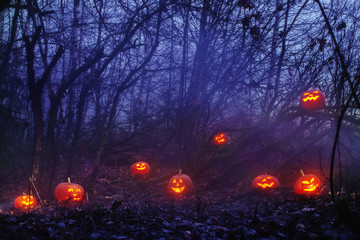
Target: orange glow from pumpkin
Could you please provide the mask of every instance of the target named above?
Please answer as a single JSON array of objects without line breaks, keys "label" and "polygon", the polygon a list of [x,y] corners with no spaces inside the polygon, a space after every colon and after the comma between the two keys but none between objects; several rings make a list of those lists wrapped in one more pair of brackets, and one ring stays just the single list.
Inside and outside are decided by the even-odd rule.
[{"label": "orange glow from pumpkin", "polygon": [[218,136],[215,136],[215,141],[218,143],[224,143],[225,142],[225,138],[223,133]]},{"label": "orange glow from pumpkin", "polygon": [[325,104],[325,97],[323,93],[321,91],[317,90],[310,90],[305,92],[304,92],[301,97],[300,104],[302,108],[307,109],[318,109],[322,108]]},{"label": "orange glow from pumpkin", "polygon": [[258,183],[256,184],[262,188],[268,188],[266,187],[271,188],[274,184],[274,182],[273,182],[269,184],[265,183]]},{"label": "orange glow from pumpkin", "polygon": [[24,196],[22,197],[23,201],[22,199],[22,204],[26,205],[27,206],[32,205],[34,203],[33,198],[31,195],[30,198],[26,196]]},{"label": "orange glow from pumpkin", "polygon": [[277,188],[280,184],[277,178],[274,177],[270,175],[259,175],[253,180],[252,184],[253,188],[260,189],[272,189]]},{"label": "orange glow from pumpkin", "polygon": [[299,195],[301,195],[310,196],[319,194],[321,191],[321,184],[320,179],[316,176],[311,174],[307,174],[299,178],[296,182],[294,188],[295,193]]},{"label": "orange glow from pumpkin", "polygon": [[136,166],[137,171],[138,170],[142,170],[146,169],[146,167],[145,163],[137,163]]},{"label": "orange glow from pumpkin", "polygon": [[16,209],[25,210],[31,209],[36,207],[37,205],[36,199],[32,196],[28,195],[24,195],[17,197],[14,201],[14,206]]},{"label": "orange glow from pumpkin", "polygon": [[225,145],[228,141],[228,136],[224,133],[220,133],[216,134],[213,138],[212,142],[214,143],[212,144],[219,145]]},{"label": "orange glow from pumpkin", "polygon": [[140,162],[136,162],[131,165],[130,168],[130,174],[133,176],[137,175],[138,176],[145,177],[150,171],[150,166],[147,162],[141,161]]},{"label": "orange glow from pumpkin", "polygon": [[59,204],[65,204],[68,206],[72,206],[71,202],[72,203],[77,204],[82,203],[84,202],[85,192],[82,186],[78,184],[72,183],[61,183],[56,186],[54,193],[55,197],[57,200]]},{"label": "orange glow from pumpkin", "polygon": [[314,191],[318,188],[319,184],[313,184],[315,180],[314,176],[313,179],[312,177],[310,181],[308,181],[306,180],[301,182],[303,185],[304,186],[303,191],[309,192],[313,192]]},{"label": "orange glow from pumpkin", "polygon": [[[318,99],[319,98],[318,94],[317,96],[313,96],[313,94],[307,93],[305,93],[304,96],[307,96],[302,99],[304,102],[315,100],[314,101]],[[318,93],[317,90],[316,92]]]},{"label": "orange glow from pumpkin", "polygon": [[81,194],[81,190],[80,189],[76,189],[74,193],[74,189],[73,188],[69,188],[68,191],[70,194],[71,195],[67,197],[67,199],[72,198],[73,201],[81,201],[81,198],[77,197],[80,192]]},{"label": "orange glow from pumpkin", "polygon": [[187,175],[186,174],[182,174],[182,172],[183,171],[179,170],[178,174],[171,177],[168,183],[168,189],[170,193],[174,196],[179,197],[181,197],[187,194],[191,191],[193,185],[192,182],[191,178]]},{"label": "orange glow from pumpkin", "polygon": [[171,188],[174,192],[179,193],[183,192],[185,188],[185,185],[181,185],[183,184],[183,182],[181,178],[180,179],[178,183],[175,178],[172,182],[174,184],[175,184],[176,187],[171,187]]}]

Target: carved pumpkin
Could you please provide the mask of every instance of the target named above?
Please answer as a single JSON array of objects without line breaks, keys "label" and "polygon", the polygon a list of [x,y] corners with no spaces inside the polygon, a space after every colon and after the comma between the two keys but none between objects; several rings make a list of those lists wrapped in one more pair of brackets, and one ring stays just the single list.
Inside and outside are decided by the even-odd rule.
[{"label": "carved pumpkin", "polygon": [[85,194],[85,192],[82,186],[78,184],[72,183],[69,181],[70,182],[66,182],[58,184],[55,188],[54,195],[58,202],[58,204],[64,204],[64,203],[68,204],[75,203],[79,204],[83,203]]},{"label": "carved pumpkin", "polygon": [[325,97],[323,93],[319,90],[310,90],[303,93],[300,100],[300,104],[302,108],[307,110],[310,109],[321,109],[325,104]]},{"label": "carved pumpkin", "polygon": [[221,132],[216,134],[215,134],[212,140],[213,144],[216,145],[224,145],[228,143],[228,137],[225,133]]},{"label": "carved pumpkin", "polygon": [[258,189],[272,189],[277,188],[280,184],[277,178],[273,176],[264,174],[266,175],[260,175],[255,178],[254,179],[252,183],[253,188]]},{"label": "carved pumpkin", "polygon": [[182,172],[180,169],[178,174],[173,176],[169,181],[168,186],[168,188],[171,194],[178,196],[182,196],[188,193],[192,188],[192,182],[191,178],[187,175],[186,174],[182,174]]},{"label": "carved pumpkin", "polygon": [[148,163],[141,161],[139,162],[137,162],[131,165],[130,170],[131,175],[133,176],[138,175],[143,176],[149,173],[150,171],[150,167]]},{"label": "carved pumpkin", "polygon": [[33,196],[27,195],[20,195],[22,196],[18,196],[14,201],[14,207],[17,209],[22,210],[26,210],[35,208],[37,206],[37,202],[35,198]]},{"label": "carved pumpkin", "polygon": [[320,180],[317,176],[310,174],[306,174],[299,178],[296,182],[294,188],[295,193],[299,195],[304,195],[308,196],[315,195],[319,193],[321,184]]}]

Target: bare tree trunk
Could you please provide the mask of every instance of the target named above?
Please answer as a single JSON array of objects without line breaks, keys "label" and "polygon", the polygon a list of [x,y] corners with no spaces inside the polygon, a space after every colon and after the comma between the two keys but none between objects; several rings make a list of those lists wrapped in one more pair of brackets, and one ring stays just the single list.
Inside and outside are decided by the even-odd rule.
[{"label": "bare tree trunk", "polygon": [[186,143],[184,151],[187,155],[185,158],[190,159],[196,148],[196,142],[197,138],[196,134],[198,133],[201,124],[205,124],[201,120],[203,116],[204,107],[207,105],[207,92],[208,80],[206,76],[206,61],[207,59],[209,42],[207,28],[208,15],[210,10],[210,3],[206,0],[204,0],[200,19],[199,34],[198,46],[195,53],[193,71],[191,76],[191,80],[188,92],[188,96],[186,104],[186,114],[185,112],[186,120],[186,129],[181,132],[185,133],[185,141]]},{"label": "bare tree trunk", "polygon": [[[281,52],[279,57],[277,66],[276,75],[274,79],[274,93],[271,99],[266,112],[265,117],[268,121],[269,120],[271,112],[272,112],[276,101],[277,101],[279,93],[279,85],[284,57],[286,49],[286,39],[288,31],[288,17],[290,6],[290,0],[288,0],[285,15],[285,19],[284,26],[282,31],[282,35]],[[277,36],[273,35],[273,39],[277,39]],[[277,6],[278,8],[279,0],[277,0]],[[276,18],[276,21],[280,21],[279,20],[279,18]],[[276,33],[278,35],[277,31],[274,31],[274,34]],[[279,12],[277,12],[276,16],[278,16]],[[273,53],[275,57],[275,52],[273,52]],[[278,22],[276,24],[278,27]],[[272,40],[275,41],[277,40]],[[272,61],[274,60],[273,58]]]},{"label": "bare tree trunk", "polygon": [[[71,33],[69,63],[70,71],[77,68],[79,64],[79,41],[80,43],[79,34],[79,29],[80,25],[79,20],[79,11],[80,7],[79,6],[80,0],[74,0],[73,7],[74,5],[73,12],[73,17]],[[73,87],[71,87],[69,91],[69,95],[67,107],[67,123],[65,131],[65,139],[70,139],[74,129],[73,127],[74,125],[74,115],[75,117],[74,108],[75,95]]]},{"label": "bare tree trunk", "polygon": [[[273,31],[271,46],[270,59],[270,64],[268,74],[268,79],[269,79],[264,99],[264,106],[266,106],[267,105],[266,109],[267,109],[271,108],[269,107],[271,106],[266,104],[269,103],[270,96],[274,86],[273,87],[272,79],[274,79],[275,73],[275,63],[278,59],[276,52],[279,35],[279,27],[280,15],[280,11],[278,11],[278,7],[281,1],[277,0],[276,0],[275,9],[276,12],[274,22],[274,26],[272,27]],[[267,110],[264,117],[267,118],[268,112],[270,110]]]},{"label": "bare tree trunk", "polygon": [[188,41],[189,19],[189,7],[185,7],[186,14],[185,12],[185,14],[184,25],[182,43],[183,44],[182,53],[182,58],[180,78],[179,94],[178,109],[176,119],[176,132],[177,130],[176,138],[179,149],[179,151],[183,151],[183,141],[184,143],[183,135],[184,125],[185,115],[184,117],[185,111],[185,93],[187,73],[187,63]]},{"label": "bare tree trunk", "polygon": [[[47,135],[48,141],[47,155],[49,156],[48,161],[51,161],[51,167],[49,185],[48,192],[51,193],[55,174],[59,159],[58,150],[56,147],[55,129],[57,121],[58,115],[58,110],[62,100],[63,99],[52,95],[50,98],[50,103],[48,129]],[[73,5],[73,19],[72,24],[70,45],[69,68],[70,68],[69,72],[74,71],[78,66],[78,54],[79,32],[79,0],[74,0]],[[67,124],[65,130],[65,139],[69,139],[73,131],[74,119],[74,109],[73,111],[74,93],[71,85],[70,87],[67,108]]]},{"label": "bare tree trunk", "polygon": [[360,107],[360,103],[359,98],[357,95],[357,90],[354,86],[354,84],[351,80],[350,73],[349,75],[348,69],[345,62],[345,59],[340,49],[340,47],[335,37],[333,29],[330,24],[329,20],[324,10],[324,9],[319,0],[314,0],[318,5],[325,20],[326,25],[332,40],[335,46],[335,51],[339,58],[341,65],[341,67],[344,73],[345,78],[349,85],[351,90],[351,94],[355,101],[359,109]]},{"label": "bare tree trunk", "polygon": [[47,67],[44,72],[40,80],[36,82],[35,77],[34,63],[35,59],[34,51],[36,43],[40,37],[41,27],[38,27],[31,41],[26,35],[23,35],[24,40],[26,49],[27,73],[31,105],[32,106],[34,121],[34,146],[33,159],[32,164],[31,177],[34,182],[38,179],[39,175],[39,171],[40,161],[42,150],[43,126],[44,125],[43,118],[43,112],[42,101],[43,89],[45,84],[49,77],[52,70],[53,69],[63,53],[63,49],[61,45],[57,51],[51,62]]},{"label": "bare tree trunk", "polygon": [[[21,0],[16,0],[15,10],[12,22],[11,30],[9,43],[4,56],[3,55],[2,63],[0,67],[0,82],[1,84],[4,74],[4,72],[9,62],[11,52],[13,44],[14,44],[17,30],[20,7],[19,6],[21,2]],[[1,17],[2,18],[3,18],[3,14],[0,13]],[[3,30],[4,25],[2,25],[1,28]]]},{"label": "bare tree trunk", "polygon": [[[354,84],[351,80],[350,73],[349,75],[348,69],[345,63],[345,59],[341,51],[337,41],[335,37],[333,29],[330,24],[329,20],[326,14],[322,5],[319,0],[315,0],[317,3],[325,20],[327,28],[335,46],[335,51],[339,58],[344,77],[347,81],[349,85],[351,90],[351,94],[342,108],[340,115],[338,119],[335,137],[332,152],[330,163],[330,191],[333,202],[335,202],[335,195],[333,179],[334,166],[336,151],[337,143],[339,138],[341,125],[347,109],[350,102],[354,99],[360,109],[360,103],[356,91],[358,87],[360,81],[358,78],[354,79]],[[354,85],[355,82],[355,87]]]},{"label": "bare tree trunk", "polygon": [[55,154],[55,128],[57,121],[57,117],[62,100],[65,95],[65,93],[69,88],[76,80],[79,76],[90,68],[94,65],[100,60],[103,53],[99,50],[93,58],[89,58],[83,65],[76,69],[73,69],[65,80],[63,80],[63,84],[59,87],[58,91],[50,97],[50,104],[48,120],[48,132],[47,130],[48,137],[48,141],[51,152],[52,157],[54,161],[52,166],[51,175],[53,176],[55,175],[56,165],[57,164],[56,160],[57,156]]},{"label": "bare tree trunk", "polygon": [[74,165],[75,150],[76,150],[78,146],[78,142],[80,135],[80,131],[82,126],[85,107],[87,99],[88,93],[91,87],[91,84],[94,82],[91,78],[91,82],[86,84],[82,89],[79,97],[79,101],[77,107],[77,112],[76,116],[74,132],[71,143],[69,156],[69,160],[67,170],[67,176],[73,179],[73,173],[74,173],[73,169],[75,164]]},{"label": "bare tree trunk", "polygon": [[[103,151],[111,128],[116,114],[116,111],[120,96],[123,91],[135,84],[142,74],[134,76],[142,70],[151,59],[157,48],[159,44],[160,27],[162,20],[162,12],[164,9],[164,2],[160,1],[159,5],[159,9],[156,29],[155,40],[154,44],[151,49],[148,55],[139,66],[132,70],[130,72],[123,81],[117,89],[115,96],[112,103],[112,107],[111,107],[108,120],[106,124],[105,129],[100,142],[99,147],[94,158],[92,171],[89,178],[89,190],[94,186],[95,180],[97,175],[101,157]],[[109,63],[111,61],[106,61],[105,63]],[[140,23],[144,25],[144,22]],[[135,34],[134,30],[132,34]],[[115,57],[115,55],[112,56]]]},{"label": "bare tree trunk", "polygon": [[[95,131],[96,133],[100,133],[102,128],[102,122],[103,124],[102,118],[102,114],[101,95],[101,84],[98,84],[94,86],[95,90]],[[99,22],[97,28],[98,33],[97,38],[97,47],[100,47],[101,41],[101,37],[103,29],[103,26],[104,22],[102,16],[103,4],[102,0],[98,2],[99,6],[98,15]],[[99,70],[100,66],[100,62],[97,67]]]}]

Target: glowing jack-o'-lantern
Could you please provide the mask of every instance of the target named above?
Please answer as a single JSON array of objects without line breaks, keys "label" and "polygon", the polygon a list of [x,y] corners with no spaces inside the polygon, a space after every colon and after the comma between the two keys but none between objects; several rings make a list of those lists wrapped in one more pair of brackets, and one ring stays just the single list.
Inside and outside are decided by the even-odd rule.
[{"label": "glowing jack-o'-lantern", "polygon": [[182,196],[188,193],[192,188],[192,182],[191,178],[187,175],[186,174],[182,174],[182,172],[180,169],[178,174],[173,176],[169,181],[168,186],[168,188],[171,194],[178,196]]},{"label": "glowing jack-o'-lantern", "polygon": [[138,175],[143,176],[149,173],[150,171],[150,167],[148,163],[141,161],[139,162],[137,162],[131,165],[130,170],[131,175],[133,176]]},{"label": "glowing jack-o'-lantern", "polygon": [[319,193],[321,184],[320,180],[317,176],[310,174],[306,174],[299,178],[296,182],[294,188],[295,193],[299,195],[304,195],[308,196],[315,195]]},{"label": "glowing jack-o'-lantern", "polygon": [[222,132],[220,133],[215,134],[212,140],[212,143],[215,145],[224,145],[228,143],[228,138],[227,134],[226,134]]},{"label": "glowing jack-o'-lantern", "polygon": [[33,196],[27,195],[21,195],[23,196],[18,196],[14,201],[14,207],[17,209],[22,210],[26,210],[33,209],[37,206],[37,202],[35,198]]},{"label": "glowing jack-o'-lantern", "polygon": [[300,100],[300,104],[302,108],[307,110],[310,109],[321,109],[325,104],[325,98],[323,93],[319,90],[310,90],[303,93]]},{"label": "glowing jack-o'-lantern", "polygon": [[55,188],[54,195],[58,202],[58,204],[69,204],[74,203],[79,204],[83,203],[85,194],[85,192],[82,186],[78,184],[72,183],[71,184],[70,180],[67,182],[61,183],[56,186]]},{"label": "glowing jack-o'-lantern", "polygon": [[256,189],[272,189],[277,188],[280,184],[277,178],[273,176],[265,174],[266,175],[260,175],[255,178],[254,179],[252,183],[252,187]]}]

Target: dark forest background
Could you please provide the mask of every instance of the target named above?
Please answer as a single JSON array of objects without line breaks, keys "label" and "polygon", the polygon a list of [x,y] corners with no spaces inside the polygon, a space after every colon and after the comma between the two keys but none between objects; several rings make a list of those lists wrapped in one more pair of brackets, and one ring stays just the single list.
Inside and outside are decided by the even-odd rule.
[{"label": "dark forest background", "polygon": [[[132,0],[127,1],[115,0],[9,0],[1,2],[0,31],[0,181],[5,181],[14,172],[26,180],[30,176],[37,184],[52,188],[57,183],[54,178],[66,179],[69,175],[76,182],[77,172],[87,170],[89,180],[95,180],[101,166],[128,165],[136,160],[148,160],[153,167],[184,168],[193,178],[210,168],[219,168],[224,181],[237,184],[253,174],[266,173],[277,175],[281,183],[291,185],[299,174],[299,169],[319,174],[326,183],[330,177],[330,167],[334,167],[335,190],[359,191],[360,169],[360,110],[359,97],[360,44],[359,37],[360,2],[348,0],[315,1],[311,0]],[[326,108],[314,111],[303,111],[298,104],[301,93],[312,88],[320,89],[326,96]],[[211,137],[218,131],[225,131],[231,139],[229,144],[220,148],[210,145]],[[338,148],[333,148],[335,140]]]}]

